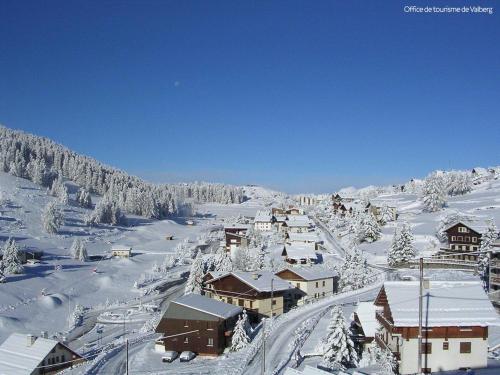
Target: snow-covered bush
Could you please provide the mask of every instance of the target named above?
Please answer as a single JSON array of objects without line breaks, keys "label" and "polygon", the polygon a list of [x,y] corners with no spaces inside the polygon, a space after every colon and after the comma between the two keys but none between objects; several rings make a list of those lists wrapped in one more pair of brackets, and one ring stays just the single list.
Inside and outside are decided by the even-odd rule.
[{"label": "snow-covered bush", "polygon": [[85,221],[87,225],[93,226],[99,224],[123,225],[127,225],[127,221],[125,216],[122,212],[119,206],[108,197],[106,196],[97,204],[93,212],[87,216]]},{"label": "snow-covered bush", "polygon": [[498,230],[493,219],[490,219],[487,227],[485,232],[481,236],[481,241],[479,249],[478,264],[478,271],[483,275],[487,268],[488,262],[488,253],[492,250],[494,241],[498,238]]},{"label": "snow-covered bush", "polygon": [[73,312],[70,316],[69,318],[71,327],[78,327],[82,325],[83,323],[84,316],[84,312],[85,310],[83,306],[79,304],[76,304]]},{"label": "snow-covered bush", "polygon": [[445,181],[447,194],[453,196],[458,195],[462,195],[468,193],[472,190],[472,181],[471,176],[469,172],[452,171],[445,174]]},{"label": "snow-covered bush", "polygon": [[195,259],[191,266],[190,273],[186,285],[185,290],[185,294],[193,293],[197,294],[201,294],[203,285],[204,268],[203,261],[203,256],[200,252]]},{"label": "snow-covered bush", "polygon": [[368,267],[366,259],[364,257],[355,245],[351,250],[346,251],[344,262],[339,271],[340,275],[339,282],[339,289],[344,292],[359,289],[373,281],[372,272]]},{"label": "snow-covered bush", "polygon": [[85,208],[92,208],[92,201],[90,192],[85,189],[85,188],[81,188],[77,191],[75,199],[78,205]]}]

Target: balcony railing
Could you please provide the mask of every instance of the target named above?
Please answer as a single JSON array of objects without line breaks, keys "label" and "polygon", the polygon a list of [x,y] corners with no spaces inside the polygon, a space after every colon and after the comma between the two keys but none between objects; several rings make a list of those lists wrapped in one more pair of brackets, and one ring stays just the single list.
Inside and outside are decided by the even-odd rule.
[{"label": "balcony railing", "polygon": [[401,358],[401,356],[399,352],[394,352],[385,342],[380,334],[375,334],[375,340],[377,344],[380,348],[385,349],[391,351],[395,358],[399,361]]}]

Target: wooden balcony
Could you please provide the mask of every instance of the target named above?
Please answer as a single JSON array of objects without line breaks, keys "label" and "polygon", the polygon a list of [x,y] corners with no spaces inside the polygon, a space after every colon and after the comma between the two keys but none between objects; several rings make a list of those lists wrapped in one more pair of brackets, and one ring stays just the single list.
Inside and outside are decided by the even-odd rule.
[{"label": "wooden balcony", "polygon": [[390,347],[386,344],[382,337],[378,334],[375,334],[375,340],[378,346],[383,349],[391,351],[394,356],[396,359],[396,360],[400,361],[401,357],[400,353],[392,351]]}]

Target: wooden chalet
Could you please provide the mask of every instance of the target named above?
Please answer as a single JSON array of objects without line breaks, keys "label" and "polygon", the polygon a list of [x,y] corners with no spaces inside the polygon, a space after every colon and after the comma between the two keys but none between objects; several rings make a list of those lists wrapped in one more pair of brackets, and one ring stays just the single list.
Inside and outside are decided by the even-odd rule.
[{"label": "wooden chalet", "polygon": [[242,308],[196,294],[187,294],[170,302],[168,307],[156,329],[156,333],[161,333],[163,337],[156,341],[156,350],[183,352],[181,351],[190,351],[205,356],[217,356],[223,353],[224,349],[230,345],[232,332]]},{"label": "wooden chalet", "polygon": [[[425,281],[424,285],[423,312],[422,367],[424,373],[456,370],[460,368],[481,368],[487,366],[488,344],[488,326],[498,322],[498,316],[482,287],[481,282],[461,281]],[[381,327],[380,331],[375,334],[375,341],[379,346],[392,352],[398,361],[399,373],[403,375],[417,373],[418,367],[419,282],[385,282],[374,303],[377,307],[376,318]]]},{"label": "wooden chalet", "polygon": [[[451,257],[455,259],[475,261],[477,260],[477,254],[473,254],[478,251],[480,246],[482,232],[485,228],[485,227],[463,222],[457,222],[448,226],[445,230],[448,240],[448,249],[442,249],[447,253],[453,255],[454,253],[458,254]],[[469,252],[472,254],[463,254]]]},{"label": "wooden chalet", "polygon": [[250,226],[242,224],[243,225],[238,225],[228,226],[224,227],[225,234],[226,250],[231,251],[237,248],[242,247],[246,247],[248,244],[247,232]]},{"label": "wooden chalet", "polygon": [[267,271],[257,271],[253,272],[245,272],[209,273],[214,277],[205,281],[205,295],[211,298],[215,299],[244,308],[245,308],[248,314],[250,321],[255,322],[259,321],[264,317],[277,316],[282,314],[288,310],[293,304],[291,293],[293,293],[294,287],[284,280]]}]

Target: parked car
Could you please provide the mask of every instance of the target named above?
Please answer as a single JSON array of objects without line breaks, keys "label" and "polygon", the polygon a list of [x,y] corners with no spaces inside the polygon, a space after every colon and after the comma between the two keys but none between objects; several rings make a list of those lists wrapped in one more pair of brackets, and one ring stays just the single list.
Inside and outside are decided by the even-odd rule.
[{"label": "parked car", "polygon": [[189,351],[185,351],[181,353],[180,358],[180,362],[188,362],[192,360],[196,356],[193,352]]},{"label": "parked car", "polygon": [[162,362],[166,362],[170,363],[174,361],[178,356],[178,353],[174,351],[166,351],[164,355],[162,357]]}]

